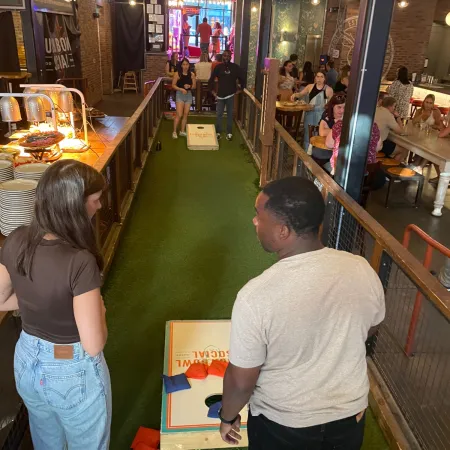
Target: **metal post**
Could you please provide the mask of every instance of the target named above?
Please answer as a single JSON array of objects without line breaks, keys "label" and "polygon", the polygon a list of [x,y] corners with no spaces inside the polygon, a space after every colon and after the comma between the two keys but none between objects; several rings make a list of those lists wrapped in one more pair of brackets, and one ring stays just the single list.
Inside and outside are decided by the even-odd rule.
[{"label": "metal post", "polygon": [[[251,11],[251,0],[242,0],[242,15],[240,33],[240,59],[239,64],[241,68],[247,82],[248,66],[249,49],[250,33]],[[238,38],[237,34],[234,41]],[[239,13],[236,14],[239,15]]]},{"label": "metal post", "polygon": [[257,52],[257,60],[255,82],[255,96],[259,101],[262,98],[264,78],[263,71],[265,63],[265,59],[269,54],[270,41],[271,37],[270,35],[272,8],[272,2],[265,0],[261,0],[260,3],[259,32],[259,36]]},{"label": "metal post", "polygon": [[340,149],[337,162],[335,179],[346,191],[353,198],[358,202],[360,198],[366,167],[368,148],[378,95],[388,40],[394,0],[361,0],[359,17],[352,62],[351,75],[340,142]]}]

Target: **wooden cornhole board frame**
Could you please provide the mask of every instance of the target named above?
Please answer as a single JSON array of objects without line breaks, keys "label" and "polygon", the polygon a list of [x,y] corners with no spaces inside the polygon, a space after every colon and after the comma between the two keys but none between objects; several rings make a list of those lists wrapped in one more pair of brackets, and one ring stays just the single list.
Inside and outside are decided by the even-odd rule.
[{"label": "wooden cornhole board frame", "polygon": [[[161,450],[183,450],[228,448],[233,447],[222,441],[219,432],[220,421],[216,419],[208,419],[207,414],[208,410],[204,400],[210,395],[222,393],[223,385],[223,379],[215,376],[209,376],[204,380],[194,380],[190,379],[191,389],[167,395],[163,387],[161,425]],[[210,364],[213,359],[228,359],[231,321],[227,320],[215,321],[171,321],[166,324],[164,367],[164,373],[170,376],[184,373],[193,362],[204,362]],[[241,429],[242,440],[239,446],[244,447],[248,446],[247,430],[247,406],[241,413],[243,423]]]},{"label": "wooden cornhole board frame", "polygon": [[211,151],[212,150],[214,151],[219,150],[219,144],[217,139],[216,130],[215,126],[211,124],[188,124],[186,129],[187,133],[187,146],[189,150]]}]

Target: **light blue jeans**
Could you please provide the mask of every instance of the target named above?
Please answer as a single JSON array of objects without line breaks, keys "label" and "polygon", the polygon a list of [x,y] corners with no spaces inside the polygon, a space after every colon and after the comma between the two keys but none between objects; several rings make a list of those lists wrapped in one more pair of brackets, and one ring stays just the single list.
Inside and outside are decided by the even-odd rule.
[{"label": "light blue jeans", "polygon": [[62,450],[66,448],[70,450],[105,450],[109,448],[112,402],[110,377],[108,368],[102,352],[95,357],[89,356],[83,349],[80,343],[73,344],[74,352],[73,359],[54,359],[54,344],[30,335],[22,331],[15,350],[14,361],[14,368],[17,391],[22,398],[28,410],[31,434],[35,450]]}]

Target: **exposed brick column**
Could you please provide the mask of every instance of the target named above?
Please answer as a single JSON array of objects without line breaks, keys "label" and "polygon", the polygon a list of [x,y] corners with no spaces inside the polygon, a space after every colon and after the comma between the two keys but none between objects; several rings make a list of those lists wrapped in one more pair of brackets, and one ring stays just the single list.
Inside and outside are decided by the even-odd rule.
[{"label": "exposed brick column", "polygon": [[81,64],[82,76],[88,80],[88,87],[87,100],[89,104],[94,105],[102,99],[104,91],[109,94],[112,90],[112,46],[110,5],[106,2],[103,3],[104,7],[100,8],[100,19],[96,19],[92,16],[96,9],[96,0],[83,0],[78,2],[78,12],[80,32]]},{"label": "exposed brick column", "polygon": [[168,58],[166,54],[162,53],[154,53],[156,54],[147,53],[145,56],[145,67],[144,71],[143,78],[144,83],[148,81],[155,80],[160,77],[165,75],[165,68]]}]

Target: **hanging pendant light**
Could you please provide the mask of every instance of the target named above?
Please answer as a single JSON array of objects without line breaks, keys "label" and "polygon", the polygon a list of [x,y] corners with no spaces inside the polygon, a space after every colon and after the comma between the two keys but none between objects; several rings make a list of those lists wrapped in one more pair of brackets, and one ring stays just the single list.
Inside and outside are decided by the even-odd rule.
[{"label": "hanging pendant light", "polygon": [[14,97],[10,96],[5,96],[0,99],[0,111],[3,122],[18,122],[22,120],[21,114],[18,102]]},{"label": "hanging pendant light", "polygon": [[320,4],[320,0],[311,0],[311,4],[314,6],[316,6]]},{"label": "hanging pendant light", "polygon": [[59,108],[59,110],[63,110],[60,112],[68,113],[73,112],[74,108],[73,98],[71,93],[67,91],[64,91],[60,92],[58,97],[57,104]]},{"label": "hanging pendant light", "polygon": [[46,121],[46,114],[43,100],[39,97],[32,97],[25,100],[25,107],[27,118],[29,122],[42,122]]}]

